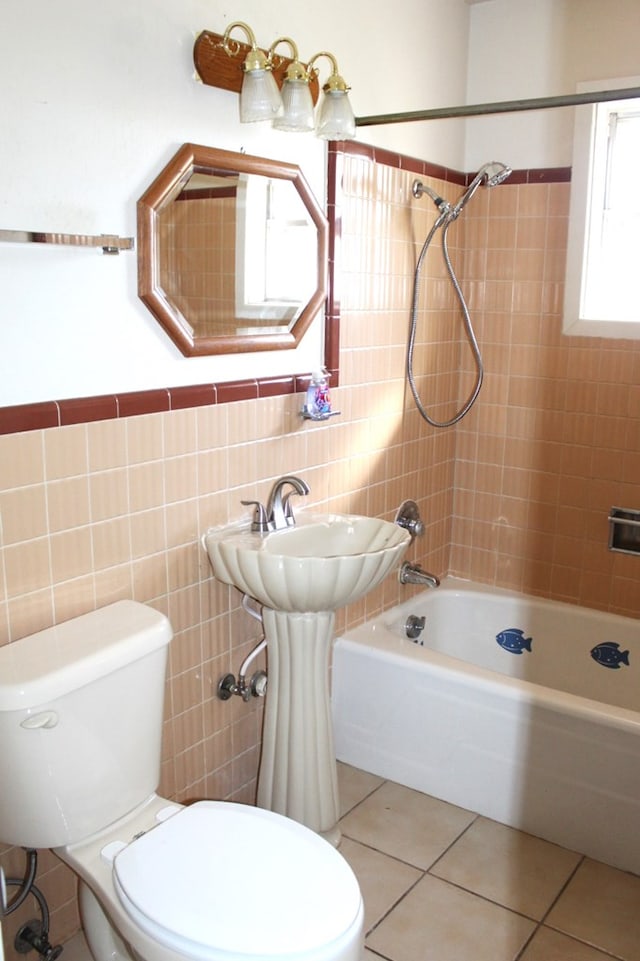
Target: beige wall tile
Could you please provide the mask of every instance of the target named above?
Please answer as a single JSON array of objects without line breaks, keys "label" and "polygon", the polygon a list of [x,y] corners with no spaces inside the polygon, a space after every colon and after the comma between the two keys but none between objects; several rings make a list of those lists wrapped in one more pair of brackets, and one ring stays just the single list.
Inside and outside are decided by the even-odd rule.
[{"label": "beige wall tile", "polygon": [[50,480],[84,474],[87,470],[88,464],[87,433],[87,425],[82,424],[44,431],[44,462],[46,478]]}]

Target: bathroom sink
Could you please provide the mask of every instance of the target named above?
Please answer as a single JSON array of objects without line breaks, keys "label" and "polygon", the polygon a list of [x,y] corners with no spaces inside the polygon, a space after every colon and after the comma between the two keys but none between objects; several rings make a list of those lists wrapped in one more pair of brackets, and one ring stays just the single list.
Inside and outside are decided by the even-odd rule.
[{"label": "bathroom sink", "polygon": [[356,515],[306,514],[299,512],[294,526],[264,534],[252,532],[246,528],[230,527],[208,530],[203,539],[215,576],[224,583],[230,584],[271,610],[304,613],[333,611],[360,598],[379,584],[401,559],[411,540],[409,532],[392,522]]}]

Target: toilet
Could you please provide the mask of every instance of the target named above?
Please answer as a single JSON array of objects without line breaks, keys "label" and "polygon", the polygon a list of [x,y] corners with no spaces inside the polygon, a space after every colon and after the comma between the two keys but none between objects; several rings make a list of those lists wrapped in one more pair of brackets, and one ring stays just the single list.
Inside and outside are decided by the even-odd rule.
[{"label": "toilet", "polygon": [[51,848],[77,874],[84,932],[95,961],[347,961],[360,961],[363,949],[363,904],[357,880],[344,858],[327,841],[303,825],[273,812],[237,803],[203,800],[184,806],[158,796],[165,673],[171,627],[165,616],[145,605],[125,599],[0,648],[0,842],[31,848]]}]

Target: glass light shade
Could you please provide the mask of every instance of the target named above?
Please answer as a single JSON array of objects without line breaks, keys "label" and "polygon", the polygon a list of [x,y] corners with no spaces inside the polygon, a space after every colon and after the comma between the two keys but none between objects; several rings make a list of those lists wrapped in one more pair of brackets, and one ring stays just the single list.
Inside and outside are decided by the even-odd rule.
[{"label": "glass light shade", "polygon": [[245,123],[266,120],[273,120],[282,108],[282,99],[276,82],[271,71],[266,69],[253,69],[245,72],[240,95],[240,122]]},{"label": "glass light shade", "polygon": [[355,138],[356,132],[355,118],[346,90],[329,90],[324,93],[317,124],[316,133],[320,138],[328,140],[351,140]]},{"label": "glass light shade", "polygon": [[283,112],[274,121],[273,126],[277,129],[290,132],[307,132],[314,129],[314,111],[313,102],[308,81],[293,79],[286,79],[283,84],[282,91]]}]

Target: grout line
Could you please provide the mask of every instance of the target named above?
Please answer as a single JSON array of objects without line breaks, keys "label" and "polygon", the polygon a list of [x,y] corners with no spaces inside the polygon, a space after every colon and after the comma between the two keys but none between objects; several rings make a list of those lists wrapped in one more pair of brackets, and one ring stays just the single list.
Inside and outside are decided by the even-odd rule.
[{"label": "grout line", "polygon": [[357,807],[369,798],[373,796],[384,784],[389,783],[384,779],[380,784],[371,789],[372,790],[357,801],[348,809],[341,814],[339,820],[341,820],[356,809]]},{"label": "grout line", "polygon": [[543,924],[553,908],[554,908],[560,898],[564,893],[579,869],[586,860],[586,856],[582,855],[572,872],[569,875],[567,879],[560,889],[557,894],[540,920],[540,924]]},{"label": "grout line", "polygon": [[[426,869],[390,906],[386,912],[365,932],[365,939],[377,929],[380,925],[395,909],[418,884],[423,880],[427,873]],[[420,872],[423,869],[415,868],[415,865],[407,865]],[[398,861],[400,863],[407,864],[407,862]],[[379,852],[377,853],[385,854],[385,852]],[[386,855],[388,858],[393,856]]]},{"label": "grout line", "polygon": [[[427,869],[425,873],[430,873],[432,870],[438,863],[464,835],[468,832],[471,827],[480,819],[481,815],[476,813],[473,819],[434,861]],[[437,877],[437,874],[432,876]]]}]

